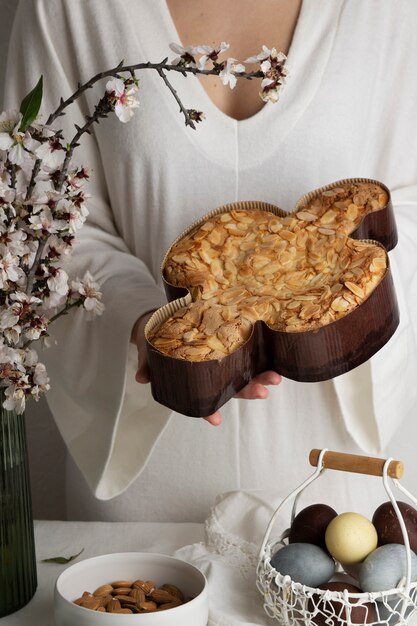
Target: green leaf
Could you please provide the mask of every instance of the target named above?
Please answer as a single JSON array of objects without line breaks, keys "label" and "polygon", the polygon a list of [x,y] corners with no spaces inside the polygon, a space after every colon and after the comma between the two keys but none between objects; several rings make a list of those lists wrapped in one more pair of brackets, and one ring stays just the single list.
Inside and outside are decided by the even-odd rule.
[{"label": "green leaf", "polygon": [[39,112],[42,100],[43,92],[43,76],[41,76],[37,84],[34,88],[23,100],[20,106],[20,112],[22,115],[22,120],[19,129],[20,132],[25,132],[36,118]]},{"label": "green leaf", "polygon": [[76,559],[84,550],[84,548],[82,548],[80,552],[76,554],[69,557],[58,556],[45,559],[41,560],[41,562],[50,563],[66,564]]}]

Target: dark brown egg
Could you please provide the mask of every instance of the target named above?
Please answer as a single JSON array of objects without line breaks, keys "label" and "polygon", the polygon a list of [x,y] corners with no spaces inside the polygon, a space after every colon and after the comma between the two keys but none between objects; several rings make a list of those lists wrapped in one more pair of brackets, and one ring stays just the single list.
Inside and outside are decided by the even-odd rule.
[{"label": "dark brown egg", "polygon": [[[372,521],[377,531],[378,539],[378,545],[382,545],[394,543],[400,544],[404,544],[404,540],[399,521],[396,513],[391,502],[389,501],[382,504],[375,510]],[[411,550],[417,554],[417,510],[405,502],[397,501],[397,504],[403,517],[407,531]]]},{"label": "dark brown egg", "polygon": [[[312,598],[309,602],[308,608],[312,615],[312,622],[318,626],[327,626],[331,623],[335,626],[343,626],[348,618],[345,600],[325,600],[317,594],[313,594]],[[353,598],[349,598],[349,604],[351,605],[350,620],[351,624],[366,624],[374,622],[377,616],[373,602],[361,603],[359,599]],[[342,582],[330,582],[318,586],[319,589],[335,591],[346,591],[353,594],[361,593],[361,589],[354,585]]]},{"label": "dark brown egg", "polygon": [[337,516],[336,511],[328,505],[322,504],[313,504],[300,511],[296,516],[291,526],[288,539],[289,543],[311,543],[320,546],[326,550],[325,539],[325,535],[326,529],[331,520]]}]

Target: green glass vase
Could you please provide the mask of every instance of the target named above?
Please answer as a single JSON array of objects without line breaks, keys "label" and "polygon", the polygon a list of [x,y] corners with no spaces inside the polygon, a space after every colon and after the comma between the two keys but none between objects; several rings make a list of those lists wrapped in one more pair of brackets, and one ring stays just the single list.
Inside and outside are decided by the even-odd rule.
[{"label": "green glass vase", "polygon": [[9,411],[3,408],[4,394],[0,387],[0,618],[15,612],[29,602],[36,590],[37,578],[33,523],[24,415],[17,415],[15,411]]}]

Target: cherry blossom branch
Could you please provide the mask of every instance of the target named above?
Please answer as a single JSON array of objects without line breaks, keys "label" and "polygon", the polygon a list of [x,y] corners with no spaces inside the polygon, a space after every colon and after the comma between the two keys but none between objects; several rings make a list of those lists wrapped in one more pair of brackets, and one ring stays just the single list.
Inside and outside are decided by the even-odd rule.
[{"label": "cherry blossom branch", "polygon": [[[75,301],[70,304],[66,304],[66,305],[63,309],[59,311],[54,315],[49,318],[49,325],[61,317],[67,314],[72,309],[76,307],[82,306],[83,300],[82,296]],[[33,339],[27,341],[22,344],[22,349],[27,349],[34,341],[38,341]]]},{"label": "cherry blossom branch", "polygon": [[40,171],[40,170],[42,163],[42,159],[38,158],[39,159],[36,159],[33,167],[30,181],[28,185],[25,197],[26,200],[30,199],[33,190],[35,186],[37,177]]},{"label": "cherry blossom branch", "polygon": [[[170,64],[166,63],[166,58],[162,62],[158,63],[147,62],[130,65],[123,65],[123,61],[113,68],[97,74],[85,83],[78,85],[78,89],[66,100],[61,99],[60,103],[56,110],[51,114],[46,122],[47,126],[51,125],[58,117],[65,114],[64,110],[84,93],[88,89],[93,87],[95,83],[107,77],[117,77],[124,72],[129,72],[133,75],[136,70],[154,69],[162,76],[160,72],[170,72],[168,71],[178,72],[185,76],[188,74],[197,75],[213,75],[218,76],[221,70],[221,64],[211,69],[201,69],[194,67]],[[258,70],[254,72],[240,72],[235,74],[241,78],[244,78],[249,80],[255,78],[262,78],[264,75],[262,71]]]},{"label": "cherry blossom branch", "polygon": [[30,296],[32,289],[33,285],[37,268],[40,261],[42,257],[43,252],[47,242],[46,240],[39,240],[39,244],[36,253],[35,258],[31,267],[28,274],[26,286],[26,294]]},{"label": "cherry blossom branch", "polygon": [[86,123],[81,127],[75,124],[77,132],[67,147],[65,158],[61,170],[60,174],[55,186],[58,191],[62,189],[74,150],[79,144],[78,142],[84,133],[90,133],[91,126],[95,123],[99,123],[99,119],[106,118],[108,114],[112,110],[107,97],[105,95],[96,106],[93,115],[86,117]]}]

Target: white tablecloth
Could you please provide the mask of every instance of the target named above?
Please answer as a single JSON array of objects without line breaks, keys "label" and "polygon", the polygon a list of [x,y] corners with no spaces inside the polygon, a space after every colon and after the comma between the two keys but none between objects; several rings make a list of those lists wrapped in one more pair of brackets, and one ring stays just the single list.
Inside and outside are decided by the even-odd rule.
[{"label": "white tablecloth", "polygon": [[[42,559],[57,556],[70,556],[85,548],[80,558],[86,558],[111,552],[130,551],[143,551],[173,554],[196,565],[206,576],[208,580],[210,613],[208,626],[277,626],[278,622],[266,616],[261,595],[256,587],[256,567],[259,557],[259,550],[267,525],[271,518],[273,495],[266,492],[231,492],[218,498],[205,524],[185,523],[151,523],[65,522],[37,521],[35,526],[39,587],[34,597],[27,606],[10,616],[0,619],[0,626],[53,626],[53,595],[55,580],[68,565],[41,563]],[[279,515],[275,525],[276,538],[286,528],[287,516]],[[408,626],[417,626],[417,615],[416,611]]]},{"label": "white tablecloth", "polygon": [[137,551],[156,552],[171,554],[182,546],[202,541],[203,537],[203,525],[194,523],[125,523],[37,521],[35,521],[36,554],[38,563],[38,587],[34,597],[25,607],[13,614],[0,619],[0,626],[53,626],[53,595],[55,580],[64,569],[72,564],[64,565],[39,562],[43,559],[58,556],[70,556],[85,548],[80,558],[87,558],[98,555],[113,552]]}]

